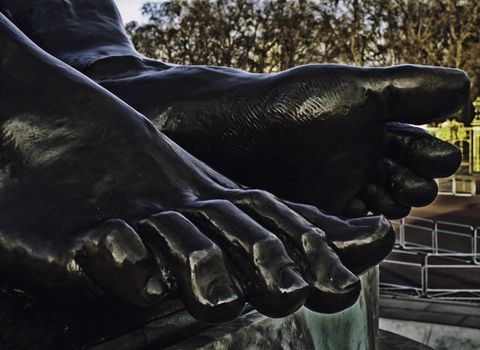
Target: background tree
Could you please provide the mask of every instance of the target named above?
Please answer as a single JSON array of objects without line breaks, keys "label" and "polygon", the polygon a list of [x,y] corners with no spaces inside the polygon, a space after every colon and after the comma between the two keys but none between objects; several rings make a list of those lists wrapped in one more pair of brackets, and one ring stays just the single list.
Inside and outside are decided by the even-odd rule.
[{"label": "background tree", "polygon": [[383,49],[377,56],[381,65],[388,65],[406,63],[411,63],[444,66],[462,69],[468,72],[472,80],[472,97],[478,96],[480,92],[479,78],[480,74],[480,2],[476,1],[440,0],[392,0],[381,12],[381,23],[385,25],[382,35]]},{"label": "background tree", "polygon": [[146,24],[128,23],[127,29],[137,49],[146,56],[177,64],[201,64],[237,67],[252,72],[273,72],[308,63],[340,63],[364,66],[377,66],[408,63],[445,66],[463,69],[468,72],[472,80],[472,99],[480,94],[480,2],[468,0],[233,0],[171,0],[160,2],[146,2],[141,11],[148,19]]}]

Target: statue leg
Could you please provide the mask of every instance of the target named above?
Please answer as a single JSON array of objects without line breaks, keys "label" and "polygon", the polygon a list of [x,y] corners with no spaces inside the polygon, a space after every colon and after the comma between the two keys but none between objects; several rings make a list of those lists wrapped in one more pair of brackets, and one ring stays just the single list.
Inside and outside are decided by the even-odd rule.
[{"label": "statue leg", "polygon": [[[90,299],[114,298],[140,305],[151,305],[170,293],[180,297],[193,316],[207,322],[222,322],[238,316],[246,300],[264,314],[276,317],[288,315],[305,304],[313,310],[327,312],[340,311],[355,302],[360,287],[358,277],[340,261],[344,258],[358,274],[383,259],[393,247],[393,229],[383,216],[346,222],[315,212],[311,217],[267,192],[240,187],[192,156],[161,133],[143,116],[95,83],[39,48],[0,13],[0,139],[2,146],[0,157],[0,265],[2,276],[15,288],[77,302]],[[338,227],[342,234],[330,243],[321,227],[314,225],[316,219],[320,225]],[[367,263],[359,269],[352,256],[364,257],[351,249],[352,244],[371,255]]]}]

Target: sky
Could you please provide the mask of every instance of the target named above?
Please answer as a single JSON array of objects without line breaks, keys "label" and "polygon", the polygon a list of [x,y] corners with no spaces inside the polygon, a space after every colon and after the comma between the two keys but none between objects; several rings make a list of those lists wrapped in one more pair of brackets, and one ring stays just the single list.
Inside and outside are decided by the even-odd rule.
[{"label": "sky", "polygon": [[145,0],[115,0],[120,11],[121,12],[124,23],[127,23],[134,20],[141,22],[146,20],[142,18],[140,10],[142,5],[149,1]]}]

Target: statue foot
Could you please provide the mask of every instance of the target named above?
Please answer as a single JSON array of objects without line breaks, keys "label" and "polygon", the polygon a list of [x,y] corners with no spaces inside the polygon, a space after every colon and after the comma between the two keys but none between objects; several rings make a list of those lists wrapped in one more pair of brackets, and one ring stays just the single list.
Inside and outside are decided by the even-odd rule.
[{"label": "statue foot", "polygon": [[[406,123],[425,124],[446,117],[464,105],[468,99],[469,80],[464,72],[450,69],[415,66],[403,66],[379,69],[371,69],[332,65],[312,65],[297,68],[273,75],[257,75],[220,68],[196,67],[173,67],[164,71],[118,80],[112,79],[100,81],[102,85],[149,117],[155,125],[196,156],[244,185],[262,188],[286,199],[314,205],[336,215],[363,216],[369,211],[392,218],[405,217],[413,207],[426,206],[434,200],[438,190],[434,178],[451,176],[461,164],[461,153],[458,148]],[[148,90],[142,88],[147,82],[156,87],[140,98]]]},{"label": "statue foot", "polygon": [[[222,322],[239,316],[246,300],[264,314],[274,317],[286,316],[305,304],[313,310],[329,312],[339,311],[355,302],[360,287],[358,278],[349,268],[359,273],[383,259],[392,249],[394,236],[391,226],[383,217],[367,218],[346,222],[325,215],[311,208],[285,202],[264,191],[241,188],[189,154],[162,134],[145,118],[84,76],[42,51],[0,13],[0,111],[0,139],[2,146],[0,157],[0,272],[12,286],[36,293],[47,293],[70,301],[114,297],[139,305],[150,305],[170,294],[179,296],[194,317],[207,322]],[[336,234],[332,242],[327,239],[323,227]],[[369,257],[368,263],[359,266],[365,255]]]},{"label": "statue foot", "polygon": [[427,134],[423,130],[400,123],[425,124],[450,115],[468,101],[469,79],[464,73],[458,70],[416,66],[403,66],[387,68],[359,68],[335,65],[310,65],[271,75],[253,74],[223,67],[172,66],[144,58],[135,51],[127,36],[113,0],[102,0],[95,6],[85,5],[83,1],[73,0],[67,5],[49,1],[10,1],[0,7],[28,35],[46,50],[86,74],[146,116],[160,129],[195,156],[239,182],[251,187],[262,188],[287,199],[311,204],[338,215],[359,216],[371,211],[392,218],[406,217],[412,207],[428,205],[438,193],[433,178],[452,175],[460,165],[461,155],[458,149]]},{"label": "statue foot", "polygon": [[447,117],[468,102],[470,82],[464,72],[452,69],[416,66],[402,66],[386,68],[361,68],[333,65],[313,65],[300,67],[272,75],[252,74],[228,68],[188,66],[159,67],[137,57],[130,56],[129,64],[120,66],[121,73],[110,68],[128,57],[104,58],[88,66],[83,72],[148,117],[159,129],[200,159],[244,185],[265,189],[287,199],[311,204],[337,215],[356,217],[372,212],[394,219],[407,216],[412,207],[428,206],[435,198],[438,191],[434,178],[451,176],[462,162],[460,149],[430,135],[424,130],[407,124],[426,124]]}]

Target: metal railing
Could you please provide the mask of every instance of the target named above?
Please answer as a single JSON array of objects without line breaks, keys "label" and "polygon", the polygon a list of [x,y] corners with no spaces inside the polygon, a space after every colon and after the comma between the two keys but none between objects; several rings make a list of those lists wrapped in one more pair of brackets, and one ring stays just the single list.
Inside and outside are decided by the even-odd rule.
[{"label": "metal railing", "polygon": [[393,222],[397,233],[396,246],[402,249],[407,250],[426,252],[434,254],[447,253],[468,253],[474,256],[473,261],[480,264],[480,258],[477,259],[478,251],[478,243],[480,227],[475,227],[471,225],[460,224],[452,222],[420,218],[420,217],[409,216],[409,217]]},{"label": "metal railing", "polygon": [[[405,260],[393,259],[387,258],[381,265],[381,276],[380,285],[381,293],[418,296],[419,297],[454,300],[480,300],[480,265],[469,263],[458,263],[459,260],[473,260],[472,254],[437,254],[414,252],[408,252],[400,250],[394,250],[394,254],[408,254],[411,256]],[[462,285],[458,283],[459,279],[463,281]]]},{"label": "metal railing", "polygon": [[453,175],[453,176],[446,178],[436,180],[439,188],[439,194],[444,195],[463,196],[467,197],[476,195],[476,184],[474,176],[464,175]]},{"label": "metal railing", "polygon": [[478,243],[480,228],[452,222],[432,220],[411,216],[392,223],[396,226],[397,237],[394,252],[380,264],[381,275],[380,292],[390,294],[407,294],[429,298],[464,300],[480,300],[480,254],[478,250]]}]

